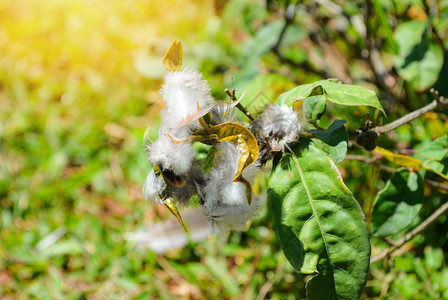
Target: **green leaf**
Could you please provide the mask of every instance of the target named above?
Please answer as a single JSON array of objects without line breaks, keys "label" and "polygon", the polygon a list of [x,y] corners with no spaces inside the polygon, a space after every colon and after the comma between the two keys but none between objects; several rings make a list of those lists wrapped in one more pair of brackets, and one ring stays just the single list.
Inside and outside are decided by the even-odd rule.
[{"label": "green leaf", "polygon": [[427,247],[426,249],[425,247],[424,263],[426,267],[430,270],[438,270],[443,266],[444,258],[444,253],[442,249],[441,248],[437,248]]},{"label": "green leaf", "polygon": [[319,81],[325,90],[325,94],[327,98],[327,100],[335,104],[349,106],[358,106],[362,105],[369,106],[379,109],[385,116],[386,114],[377,97],[375,92],[361,86],[355,85],[342,84],[336,83],[332,81]]},{"label": "green leaf", "polygon": [[302,101],[298,101],[293,105],[293,109],[297,111],[300,109],[296,105],[303,105],[303,110],[304,116],[309,123],[316,125],[324,113],[326,109],[326,102],[327,100],[324,94],[324,88],[320,85],[316,85],[318,86],[314,86],[309,95]]},{"label": "green leaf", "polygon": [[422,143],[416,148],[417,152],[414,156],[422,161],[422,168],[428,170],[437,174],[446,180],[448,180],[448,134],[433,141]]},{"label": "green leaf", "polygon": [[280,95],[276,102],[276,103],[291,106],[298,100],[302,100],[308,97],[319,95],[315,88],[321,85],[322,91],[322,95],[324,95],[327,101],[329,101],[335,104],[349,106],[359,106],[361,105],[370,106],[378,109],[385,114],[385,112],[380,103],[375,93],[375,92],[363,87],[355,85],[341,84],[337,83],[332,80],[322,80],[309,84],[301,85],[291,90]]},{"label": "green leaf", "polygon": [[425,169],[433,172],[440,176],[446,180],[448,180],[448,158],[447,158],[440,161],[434,160],[428,160],[424,162],[422,167]]},{"label": "green leaf", "polygon": [[432,18],[425,22],[413,20],[399,25],[395,33],[395,38],[399,46],[399,55],[395,57],[395,66],[400,76],[412,83],[413,87],[418,91],[424,91],[436,83],[443,66],[443,48],[430,36],[430,30],[432,19]]},{"label": "green leaf", "polygon": [[344,120],[335,120],[328,128],[327,130],[307,130],[311,133],[322,142],[324,151],[336,162],[341,162],[345,157],[347,151],[348,139],[348,134],[346,130],[344,124],[347,122]]},{"label": "green leaf", "polygon": [[304,138],[301,143],[294,145],[293,152],[284,154],[281,158],[274,161],[274,167],[270,177],[268,194],[269,204],[273,218],[273,226],[280,244],[291,265],[303,274],[314,275],[307,283],[307,295],[309,299],[359,299],[365,287],[370,255],[370,245],[368,231],[361,208],[343,182],[339,170],[329,156],[312,141]]},{"label": "green leaf", "polygon": [[317,96],[313,96],[306,98],[303,102],[304,112],[304,116],[308,122],[314,125],[316,125],[324,113],[326,109],[326,99],[324,95],[319,95]]},{"label": "green leaf", "polygon": [[407,169],[402,169],[393,175],[391,179],[387,183],[383,190],[380,191],[375,201],[371,218],[371,227],[374,235],[379,236],[387,236],[395,234],[407,228],[413,221],[421,208],[424,197],[424,191],[423,180],[419,173],[410,171]]},{"label": "green leaf", "polygon": [[431,159],[435,160],[440,161],[448,156],[448,135],[446,135],[428,143],[426,143],[419,147],[417,147],[418,152],[414,156],[420,160]]},{"label": "green leaf", "polygon": [[292,106],[297,100],[302,100],[308,97],[313,89],[316,85],[314,84],[305,84],[296,87],[280,95],[278,99],[277,98],[276,103],[280,105],[284,104],[288,106]]}]

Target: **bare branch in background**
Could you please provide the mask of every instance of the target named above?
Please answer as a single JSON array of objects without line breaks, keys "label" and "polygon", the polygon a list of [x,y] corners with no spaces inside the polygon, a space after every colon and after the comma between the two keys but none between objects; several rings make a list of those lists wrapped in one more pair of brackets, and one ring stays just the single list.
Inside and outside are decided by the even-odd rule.
[{"label": "bare branch in background", "polygon": [[[448,107],[448,98],[440,97],[435,100],[429,104],[415,111],[410,113],[395,121],[386,125],[373,128],[372,130],[376,132],[378,135],[382,135],[399,127],[407,123],[412,121],[426,113],[434,110],[443,108]],[[437,95],[436,91],[434,92]]]},{"label": "bare branch in background", "polygon": [[430,216],[418,226],[413,230],[407,234],[401,239],[395,242],[395,246],[392,247],[385,250],[378,255],[372,258],[370,262],[371,264],[379,261],[393,254],[393,252],[400,248],[405,244],[416,236],[421,233],[425,230],[432,224],[441,216],[448,211],[448,202],[440,207]]}]

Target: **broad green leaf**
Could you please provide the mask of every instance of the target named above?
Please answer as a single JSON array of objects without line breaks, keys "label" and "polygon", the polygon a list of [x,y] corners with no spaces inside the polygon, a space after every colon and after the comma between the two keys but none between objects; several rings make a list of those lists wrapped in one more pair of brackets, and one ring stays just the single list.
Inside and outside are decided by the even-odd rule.
[{"label": "broad green leaf", "polygon": [[284,104],[288,106],[292,106],[297,100],[302,100],[309,96],[311,92],[315,86],[314,84],[305,84],[296,87],[286,92],[282,93],[276,101],[276,103],[280,105]]},{"label": "broad green leaf", "polygon": [[395,57],[395,66],[400,76],[412,83],[413,87],[418,91],[423,91],[435,84],[442,69],[443,63],[443,48],[431,37],[430,30],[432,19],[431,18],[425,22],[413,20],[399,25],[395,33],[395,38],[399,46],[399,55]]},{"label": "broad green leaf", "polygon": [[327,81],[319,81],[325,90],[325,94],[327,98],[327,100],[335,104],[341,105],[352,106],[370,106],[379,109],[385,116],[386,114],[384,110],[377,97],[375,92],[364,87],[356,85],[341,84],[326,80]]},{"label": "broad green leaf", "polygon": [[293,106],[294,111],[299,111],[300,109],[297,105],[303,105],[303,112],[304,116],[309,123],[316,125],[324,113],[326,109],[326,100],[323,87],[320,85],[313,87],[313,88],[308,96],[302,101],[297,101]]},{"label": "broad green leaf", "polygon": [[417,147],[417,153],[413,156],[416,158],[422,160],[422,168],[428,170],[437,174],[446,180],[448,180],[448,136],[446,135],[430,142],[423,143]]},{"label": "broad green leaf", "polygon": [[238,162],[238,168],[233,180],[235,182],[240,182],[246,185],[246,194],[249,205],[252,200],[252,189],[251,185],[247,180],[243,178],[242,173],[245,168],[254,163],[258,156],[258,146],[256,138],[249,129],[237,123],[227,122],[215,126],[211,126],[209,130],[210,135],[216,135],[219,143],[225,141],[234,144],[237,148],[241,155]]},{"label": "broad green leaf", "polygon": [[288,152],[274,162],[274,167],[269,180],[269,189],[268,194],[269,204],[273,218],[273,226],[282,249],[285,255],[294,268],[304,274],[314,276],[307,282],[307,295],[309,299],[359,299],[365,287],[370,255],[370,244],[368,231],[361,208],[343,182],[339,170],[329,156],[312,141],[304,138],[301,143],[294,145],[293,152]]},{"label": "broad green leaf", "polygon": [[321,86],[326,100],[339,105],[352,106],[362,106],[360,105],[370,106],[378,109],[385,114],[385,112],[380,103],[375,93],[375,92],[363,87],[355,85],[341,84],[334,82],[334,80],[322,80],[309,84],[301,85],[291,90],[280,95],[276,102],[276,103],[291,106],[298,100],[302,100],[308,97],[317,95],[312,93],[317,86]]},{"label": "broad green leaf", "polygon": [[326,99],[324,95],[319,95],[317,96],[312,96],[307,98],[302,101],[303,103],[304,116],[308,122],[314,125],[316,125],[324,113],[326,109]]},{"label": "broad green leaf", "polygon": [[183,48],[181,43],[179,39],[175,39],[165,54],[163,60],[163,64],[166,70],[171,71],[180,71],[182,66],[183,52]]},{"label": "broad green leaf", "polygon": [[387,183],[383,190],[380,191],[375,201],[371,218],[371,226],[373,234],[377,236],[389,236],[397,233],[407,228],[413,221],[421,208],[424,197],[424,191],[423,180],[419,173],[410,171],[407,169],[402,169],[393,175],[391,179]]},{"label": "broad green leaf", "polygon": [[328,128],[327,130],[307,130],[311,133],[318,139],[322,142],[324,151],[336,162],[341,162],[345,157],[347,151],[348,139],[348,134],[346,130],[344,124],[347,122],[344,120],[335,120]]},{"label": "broad green leaf", "polygon": [[446,180],[448,180],[448,158],[447,158],[440,161],[434,160],[430,160],[424,161],[422,167],[427,170],[431,171],[435,173]]},{"label": "broad green leaf", "polygon": [[406,155],[398,154],[396,154],[386,149],[380,147],[376,147],[375,151],[382,155],[384,157],[388,160],[398,165],[405,167],[412,167],[416,169],[418,169],[422,167],[421,163],[423,163],[419,160]]},{"label": "broad green leaf", "polygon": [[447,157],[448,157],[448,135],[445,135],[433,141],[424,144],[419,147],[417,147],[418,152],[413,156],[421,160],[430,159],[439,161]]}]

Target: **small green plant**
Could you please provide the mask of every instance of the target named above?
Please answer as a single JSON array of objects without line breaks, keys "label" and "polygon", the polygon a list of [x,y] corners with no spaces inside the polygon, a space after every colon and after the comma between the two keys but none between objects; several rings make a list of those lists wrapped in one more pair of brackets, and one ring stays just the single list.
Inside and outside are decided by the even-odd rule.
[{"label": "small green plant", "polygon": [[[379,136],[395,126],[374,127],[369,120],[360,130],[349,131],[345,127],[346,120],[335,120],[325,130],[318,125],[326,110],[327,102],[345,106],[369,106],[385,113],[375,93],[361,86],[342,84],[334,80],[323,80],[299,86],[282,94],[274,103],[270,104],[256,117],[242,109],[252,122],[248,124],[236,119],[235,111],[238,107],[235,90],[229,91],[231,103],[215,102],[211,96],[209,86],[200,73],[189,69],[182,69],[182,44],[176,39],[165,55],[163,62],[167,72],[161,93],[167,105],[162,114],[162,123],[157,141],[147,143],[148,157],[154,168],[147,177],[143,190],[146,200],[166,205],[186,230],[177,206],[186,206],[193,199],[197,199],[213,231],[242,230],[264,203],[252,196],[252,181],[260,167],[273,158],[272,169],[268,185],[268,202],[274,230],[286,257],[296,270],[309,277],[307,284],[307,294],[310,299],[358,299],[364,291],[371,254],[369,232],[362,209],[343,181],[341,173],[336,165],[345,159],[349,137],[370,152],[374,150]],[[378,147],[378,153],[397,164],[414,168],[399,170],[379,193],[372,214],[372,232],[379,236],[390,236],[408,227],[420,209],[423,196],[423,181],[417,170],[423,168],[446,176],[430,165],[445,158],[446,138],[433,142],[429,147],[434,153],[429,162],[394,153]],[[206,144],[205,155],[198,156],[194,143]],[[404,118],[397,126],[409,120]]]}]

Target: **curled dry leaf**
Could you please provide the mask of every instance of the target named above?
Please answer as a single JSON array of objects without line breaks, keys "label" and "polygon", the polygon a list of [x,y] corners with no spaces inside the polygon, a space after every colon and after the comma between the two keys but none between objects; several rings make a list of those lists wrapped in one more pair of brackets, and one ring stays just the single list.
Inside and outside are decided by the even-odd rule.
[{"label": "curled dry leaf", "polygon": [[165,54],[163,60],[163,64],[166,70],[169,71],[180,71],[181,67],[182,67],[183,51],[182,43],[177,39],[175,39]]},{"label": "curled dry leaf", "polygon": [[238,168],[233,180],[235,182],[240,182],[246,185],[246,196],[250,205],[252,201],[252,190],[251,185],[242,175],[243,170],[250,165],[255,162],[258,156],[258,146],[256,138],[249,129],[237,123],[229,122],[210,127],[210,134],[217,136],[219,142],[225,141],[231,143],[236,146],[241,155],[238,162]]}]

